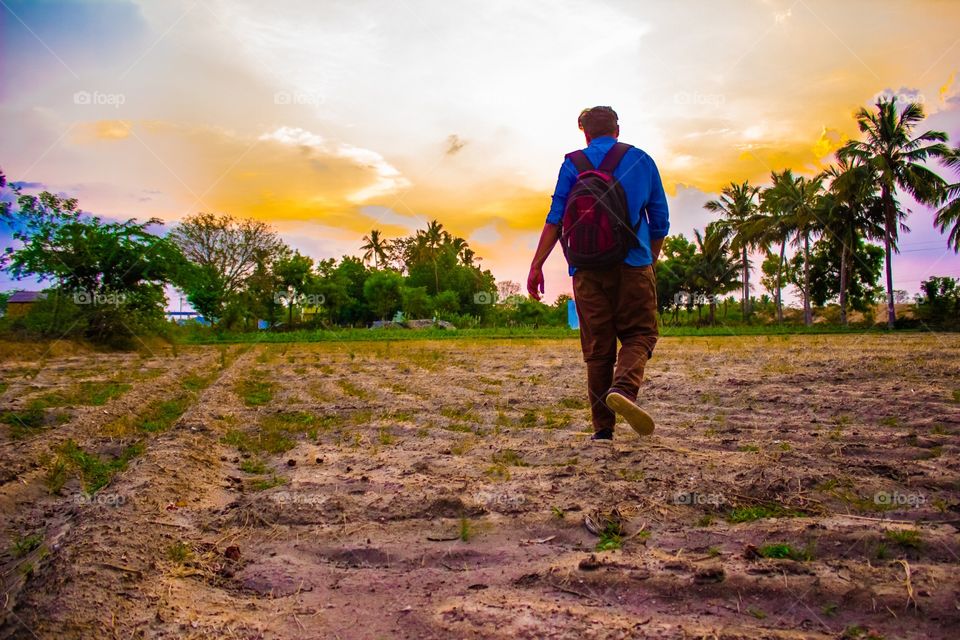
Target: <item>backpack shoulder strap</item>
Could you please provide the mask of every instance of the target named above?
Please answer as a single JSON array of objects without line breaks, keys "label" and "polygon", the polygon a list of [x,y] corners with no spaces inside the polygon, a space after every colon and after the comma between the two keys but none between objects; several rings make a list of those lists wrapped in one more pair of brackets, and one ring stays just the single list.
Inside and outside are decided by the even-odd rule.
[{"label": "backpack shoulder strap", "polygon": [[621,142],[617,142],[607,153],[598,169],[600,171],[612,175],[624,156],[633,146]]},{"label": "backpack shoulder strap", "polygon": [[586,155],[581,149],[573,152],[566,154],[566,158],[571,160],[578,173],[581,173],[594,170],[594,166]]}]

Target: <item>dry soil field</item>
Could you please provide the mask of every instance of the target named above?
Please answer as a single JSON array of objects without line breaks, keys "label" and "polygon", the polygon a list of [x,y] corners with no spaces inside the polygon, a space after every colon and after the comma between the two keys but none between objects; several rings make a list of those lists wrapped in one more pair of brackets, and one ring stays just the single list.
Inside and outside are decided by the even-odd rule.
[{"label": "dry soil field", "polygon": [[463,341],[186,347],[134,354],[78,352],[62,346],[9,349],[0,367],[1,638],[960,638],[960,335],[896,335],[663,339],[649,368],[642,399],[659,422],[655,436],[642,440],[621,426],[613,443],[592,443],[576,341]]}]

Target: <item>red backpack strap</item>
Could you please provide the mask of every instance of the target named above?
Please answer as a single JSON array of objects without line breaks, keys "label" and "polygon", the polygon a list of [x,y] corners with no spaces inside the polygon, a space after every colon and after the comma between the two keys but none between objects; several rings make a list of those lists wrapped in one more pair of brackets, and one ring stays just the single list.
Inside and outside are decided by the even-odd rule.
[{"label": "red backpack strap", "polygon": [[621,142],[617,142],[607,153],[598,169],[601,172],[612,175],[625,155],[633,146]]},{"label": "red backpack strap", "polygon": [[578,173],[582,173],[596,169],[582,150],[578,150],[570,153],[566,154],[566,158],[571,160]]}]

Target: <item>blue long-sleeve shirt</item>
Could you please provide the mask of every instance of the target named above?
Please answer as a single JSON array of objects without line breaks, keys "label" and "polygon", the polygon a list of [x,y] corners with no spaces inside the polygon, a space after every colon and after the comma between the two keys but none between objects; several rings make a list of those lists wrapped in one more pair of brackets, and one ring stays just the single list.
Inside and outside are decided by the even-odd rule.
[{"label": "blue long-sleeve shirt", "polygon": [[[637,231],[639,246],[630,249],[624,263],[633,266],[644,266],[652,264],[651,241],[665,237],[669,231],[669,217],[667,201],[658,170],[652,158],[640,149],[632,148],[627,152],[614,172],[614,176],[622,185],[626,196],[631,224]],[[578,174],[572,161],[566,158],[561,166],[546,223],[560,224],[568,196]],[[603,136],[592,140],[583,151],[595,167],[599,166],[606,154],[616,142],[615,137]],[[576,270],[570,266],[570,275]]]}]

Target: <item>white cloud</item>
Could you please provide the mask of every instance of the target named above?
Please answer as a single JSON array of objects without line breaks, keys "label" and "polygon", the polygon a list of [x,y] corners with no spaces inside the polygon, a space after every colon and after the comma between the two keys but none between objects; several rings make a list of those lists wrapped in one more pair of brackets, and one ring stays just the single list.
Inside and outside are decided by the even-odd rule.
[{"label": "white cloud", "polygon": [[273,141],[292,146],[300,146],[312,148],[321,153],[349,160],[355,164],[372,170],[376,177],[375,182],[349,195],[348,199],[355,203],[361,203],[378,196],[388,194],[410,186],[410,182],[378,152],[348,144],[329,142],[319,135],[297,127],[282,126],[275,130],[261,135],[260,140]]}]

